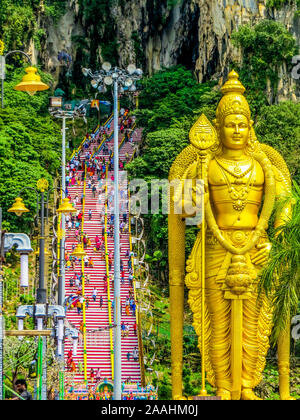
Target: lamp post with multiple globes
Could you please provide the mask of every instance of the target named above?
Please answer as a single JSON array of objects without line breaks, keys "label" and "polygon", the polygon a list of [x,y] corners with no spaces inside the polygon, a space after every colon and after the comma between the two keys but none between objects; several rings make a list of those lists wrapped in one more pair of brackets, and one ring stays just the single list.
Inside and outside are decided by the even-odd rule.
[{"label": "lamp post with multiple globes", "polygon": [[114,323],[116,326],[114,336],[114,400],[121,400],[122,388],[121,347],[121,310],[120,277],[120,234],[119,227],[120,223],[119,216],[119,192],[118,188],[119,184],[119,147],[118,122],[119,118],[118,101],[118,94],[127,91],[133,93],[137,91],[136,85],[136,81],[140,80],[143,74],[142,70],[137,68],[132,64],[128,66],[126,70],[114,67],[106,61],[102,66],[101,70],[94,72],[86,68],[82,69],[84,76],[92,78],[91,83],[92,87],[98,90],[99,93],[105,93],[107,90],[107,86],[113,86],[114,112],[114,214],[114,292]]}]

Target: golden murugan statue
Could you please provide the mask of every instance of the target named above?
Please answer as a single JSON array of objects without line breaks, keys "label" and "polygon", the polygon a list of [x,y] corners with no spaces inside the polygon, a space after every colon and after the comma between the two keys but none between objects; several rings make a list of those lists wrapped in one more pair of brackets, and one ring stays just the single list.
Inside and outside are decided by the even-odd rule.
[{"label": "golden murugan statue", "polygon": [[[199,339],[199,346],[202,356],[202,378],[206,378],[217,390],[217,395],[223,399],[246,400],[259,399],[252,390],[260,383],[265,364],[272,324],[272,301],[263,294],[258,294],[258,274],[268,259],[271,247],[266,233],[276,198],[288,195],[291,189],[290,175],[282,156],[272,148],[259,143],[254,132],[249,105],[243,94],[245,89],[240,82],[238,74],[232,70],[222,90],[223,96],[218,106],[213,127],[203,114],[189,133],[191,144],[182,151],[171,168],[169,181],[179,180],[182,193],[184,181],[192,179],[193,193],[180,195],[175,186],[171,187],[169,227],[170,304],[171,320],[172,376],[173,399],[183,399],[182,371],[183,345],[184,282],[189,290],[189,304],[193,313],[194,327]],[[199,226],[199,232],[191,254],[186,263],[185,258],[185,219],[192,216],[177,210],[178,204],[185,206],[189,201],[195,205],[197,188],[194,181],[203,180],[204,192],[201,205],[203,219]],[[291,399],[289,388],[289,359],[290,333],[288,325],[278,341],[280,399]],[[275,228],[283,222],[289,211],[287,206],[276,216]],[[205,380],[202,379],[202,395],[205,395]]]}]

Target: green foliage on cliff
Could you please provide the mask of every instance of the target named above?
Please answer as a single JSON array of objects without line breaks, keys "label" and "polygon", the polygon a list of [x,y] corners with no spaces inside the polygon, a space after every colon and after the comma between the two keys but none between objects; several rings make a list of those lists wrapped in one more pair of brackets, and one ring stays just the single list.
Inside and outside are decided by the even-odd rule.
[{"label": "green foliage on cliff", "polygon": [[57,22],[62,15],[66,12],[67,0],[46,0],[44,4],[44,12],[46,16],[49,16],[53,18],[54,22]]},{"label": "green foliage on cliff", "polygon": [[292,6],[296,5],[298,8],[300,5],[300,1],[298,0],[267,0],[266,6],[269,8],[281,9],[282,8],[285,6]]},{"label": "green foliage on cliff", "polygon": [[[277,342],[280,335],[286,328],[287,320],[294,317],[299,309],[300,287],[300,187],[295,184],[292,196],[284,199],[277,202],[277,210],[280,211],[286,206],[290,204],[289,199],[293,201],[292,209],[288,219],[285,223],[277,229],[272,242],[272,248],[269,263],[263,269],[261,275],[260,288],[273,298],[275,303],[273,317],[273,344]],[[278,280],[274,286],[274,279]]]},{"label": "green foliage on cliff", "polygon": [[291,2],[291,0],[267,0],[266,6],[270,8],[273,7],[278,9]]},{"label": "green foliage on cliff", "polygon": [[117,64],[118,51],[117,50],[118,45],[116,39],[116,24],[111,13],[111,8],[114,0],[78,0],[79,12],[82,16],[89,34],[89,37],[92,41],[90,48],[90,64],[93,68],[97,63],[98,57],[97,52],[100,46],[102,58],[106,61],[110,61],[113,65]]},{"label": "green foliage on cliff", "polygon": [[[215,105],[220,96],[219,92],[213,89],[215,82],[200,84],[198,83],[193,74],[182,66],[176,66],[176,67],[160,71],[152,77],[146,78],[142,81],[143,90],[140,96],[140,103],[141,109],[138,113],[139,124],[144,128],[146,133],[176,126],[178,127],[178,122],[183,123],[188,117],[190,126],[194,119],[194,117],[204,111],[204,107],[208,108],[212,105]],[[210,112],[206,108],[204,112]]]},{"label": "green foliage on cliff", "polygon": [[1,37],[5,44],[6,50],[19,49],[30,40],[33,35],[35,27],[35,23],[34,6],[39,2],[26,1],[6,0],[2,0],[1,4],[0,19],[0,29]]},{"label": "green foliage on cliff", "polygon": [[275,105],[263,107],[258,117],[255,129],[260,142],[268,144],[281,153],[287,164],[294,180],[298,183],[300,183],[300,104],[287,101]]},{"label": "green foliage on cliff", "polygon": [[[203,111],[211,121],[215,118],[217,104],[221,96],[219,89],[215,89],[212,83],[198,84],[191,72],[179,66],[170,69],[161,71],[143,81],[143,90],[140,96],[140,104],[141,108],[137,113],[139,125],[145,128],[144,133],[145,137],[142,147],[140,156],[127,166],[131,178],[142,178],[149,182],[152,178],[167,179],[170,168],[176,157],[189,143],[188,134],[191,127]],[[252,82],[248,84],[247,97],[257,100],[257,94],[261,95],[262,101],[256,108],[256,121],[255,128],[259,141],[270,145],[280,152],[283,156],[295,181],[300,182],[300,103],[284,102],[274,105],[269,105],[264,91],[257,86],[255,92],[251,91]],[[158,250],[162,251],[162,261],[167,261],[167,220],[166,215],[145,215],[147,234],[147,254],[152,255]],[[195,237],[195,230],[188,228],[187,255],[190,251]],[[167,264],[160,264],[160,271],[156,277],[162,280],[167,277],[166,272]],[[247,85],[247,77],[245,81],[243,72],[240,78],[243,84]]]},{"label": "green foliage on cliff", "polygon": [[1,39],[5,42],[6,52],[15,49],[21,49],[28,45],[29,41],[33,39],[36,47],[40,49],[40,40],[45,34],[44,30],[38,26],[38,16],[43,17],[51,17],[56,23],[66,10],[66,0],[46,0],[43,2],[40,0],[1,0],[0,17],[0,29]]},{"label": "green foliage on cliff", "polygon": [[298,50],[295,39],[289,32],[284,25],[278,22],[269,20],[264,20],[254,26],[246,25],[241,26],[232,36],[232,41],[235,46],[242,48],[243,61],[241,66],[234,64],[234,67],[239,71],[241,79],[248,92],[247,97],[251,106],[254,115],[260,112],[261,107],[268,104],[266,94],[266,90],[269,82],[273,93],[273,102],[276,95],[279,78],[279,70],[281,65],[285,64],[288,72],[291,67],[291,61],[293,56],[297,54]]}]

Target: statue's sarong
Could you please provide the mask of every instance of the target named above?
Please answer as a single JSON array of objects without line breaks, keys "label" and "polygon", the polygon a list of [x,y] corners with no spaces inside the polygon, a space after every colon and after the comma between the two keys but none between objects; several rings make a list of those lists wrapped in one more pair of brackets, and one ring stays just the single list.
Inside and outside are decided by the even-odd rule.
[{"label": "statue's sarong", "polygon": [[[206,334],[205,341],[207,378],[212,385],[230,390],[232,385],[230,360],[231,354],[231,304],[232,300],[224,298],[225,281],[232,255],[221,246],[208,231],[206,243],[206,297],[205,324]],[[251,270],[253,281],[249,298],[243,300],[243,338],[242,349],[243,353],[242,380],[242,388],[253,388],[261,381],[267,352],[269,347],[269,336],[271,332],[272,315],[270,301],[264,294],[258,298],[257,289],[257,276],[262,266],[252,266],[251,257],[259,250],[255,248],[246,255],[247,265]],[[201,351],[201,290],[194,287],[189,293],[189,302],[194,314],[194,326],[199,338],[199,347]],[[221,233],[234,245],[244,246],[251,232],[247,231],[226,230]],[[200,256],[201,231],[200,232],[190,258],[194,257],[199,262]],[[197,263],[193,267],[192,272],[197,272],[200,286],[200,272],[201,265]],[[267,243],[268,239],[266,235],[261,238],[259,243]]]}]

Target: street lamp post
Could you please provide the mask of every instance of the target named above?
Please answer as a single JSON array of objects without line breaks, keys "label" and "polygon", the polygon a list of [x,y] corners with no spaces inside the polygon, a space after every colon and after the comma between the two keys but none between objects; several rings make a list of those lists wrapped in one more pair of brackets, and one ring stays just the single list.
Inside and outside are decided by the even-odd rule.
[{"label": "street lamp post", "polygon": [[143,73],[141,69],[136,69],[135,65],[129,65],[126,71],[116,67],[112,68],[111,64],[106,62],[102,66],[102,70],[94,73],[89,69],[83,68],[83,75],[92,77],[91,85],[101,93],[106,92],[106,86],[113,86],[114,112],[114,217],[114,308],[114,324],[116,324],[114,338],[114,400],[121,400],[122,392],[121,337],[121,304],[120,265],[120,233],[119,229],[120,225],[119,193],[119,137],[118,133],[119,129],[118,124],[119,115],[118,104],[118,93],[124,93],[126,89],[132,93],[136,91],[135,82],[141,78]]},{"label": "street lamp post", "polygon": [[[41,226],[39,242],[39,283],[37,291],[37,303],[44,304],[46,303],[46,299],[45,278],[44,280],[45,272],[44,268],[45,260],[45,191],[47,191],[49,186],[47,179],[40,179],[37,183],[37,189],[30,187],[26,187],[21,190],[18,195],[12,207],[7,211],[16,214],[21,217],[23,213],[28,213],[29,211],[25,206],[21,197],[22,192],[27,189],[33,190],[36,194],[40,194],[41,199],[40,203],[40,214]],[[39,210],[37,207],[37,216],[39,212]],[[39,201],[37,199],[37,204]]]},{"label": "street lamp post", "polygon": [[[69,119],[73,119],[82,117],[85,118],[86,113],[86,109],[83,107],[77,107],[73,110],[66,110],[62,109],[62,98],[50,98],[50,104],[49,111],[52,116],[56,118],[62,119],[62,150],[61,171],[61,175],[62,199],[66,198],[65,194],[66,188],[66,120]],[[65,240],[66,218],[64,213],[62,211],[61,224],[60,253],[59,269],[58,290],[58,304],[63,306],[65,297]]]},{"label": "street lamp post", "polygon": [[40,252],[39,257],[39,286],[37,290],[37,303],[46,304],[46,298],[47,300],[45,285],[45,242],[45,225],[44,227],[45,219],[45,203],[44,192],[48,187],[48,182],[43,185],[41,182],[38,188],[40,188],[41,194],[41,232],[39,248]]},{"label": "street lamp post", "polygon": [[0,47],[0,67],[1,89],[1,108],[4,109],[4,82],[6,74],[6,69],[5,69],[7,57],[13,54],[21,54],[25,56],[29,62],[30,66],[25,70],[27,74],[24,76],[22,82],[15,86],[15,90],[24,91],[33,96],[37,91],[41,91],[49,89],[48,85],[42,82],[40,76],[37,75],[37,69],[34,67],[32,67],[31,59],[28,54],[20,50],[14,50],[7,53],[3,56],[4,44],[2,43]]},{"label": "street lamp post", "polygon": [[[26,287],[28,285],[28,254],[32,251],[31,247],[30,240],[27,235],[21,233],[17,234],[11,233],[7,233],[2,230],[2,209],[0,206],[0,402],[3,398],[3,349],[4,329],[3,306],[3,278],[2,267],[4,259],[5,253],[9,251],[13,246],[17,245],[17,250],[21,255],[21,285],[22,287]],[[26,259],[22,259],[25,254],[27,257]],[[27,275],[27,278],[23,277]]]},{"label": "street lamp post", "polygon": [[[37,183],[37,189],[29,187],[26,187],[21,190],[12,207],[7,211],[18,216],[30,211],[25,206],[21,197],[20,196],[25,189],[32,189],[39,197],[39,193],[41,197],[40,205],[41,205],[40,213],[41,225],[39,247],[39,282],[37,292],[37,301],[36,305],[30,306],[30,305],[18,307],[17,319],[21,320],[25,318],[21,315],[24,313],[34,317],[37,322],[37,328],[39,331],[43,330],[43,326],[47,321],[48,317],[52,317],[55,313],[58,321],[60,334],[58,338],[61,342],[62,338],[61,334],[62,328],[61,322],[62,323],[65,316],[65,312],[63,306],[59,305],[47,305],[47,295],[45,285],[45,203],[45,193],[47,190],[47,198],[46,205],[48,211],[49,195],[52,190],[48,190],[50,185],[46,179],[40,179]],[[47,366],[46,357],[42,357],[44,361],[43,372],[43,382],[41,399],[46,400],[47,398],[46,380],[47,372]],[[64,199],[60,207],[57,211],[67,213],[77,210],[68,202],[67,204],[68,199]],[[43,348],[44,356],[46,355],[46,349],[47,341],[46,337],[43,337]],[[39,200],[37,200],[37,214],[39,214]],[[19,325],[22,330],[22,321]]]}]

